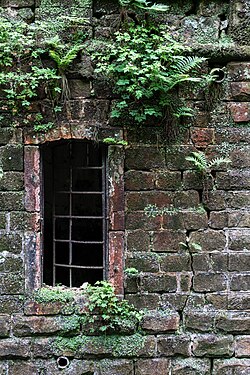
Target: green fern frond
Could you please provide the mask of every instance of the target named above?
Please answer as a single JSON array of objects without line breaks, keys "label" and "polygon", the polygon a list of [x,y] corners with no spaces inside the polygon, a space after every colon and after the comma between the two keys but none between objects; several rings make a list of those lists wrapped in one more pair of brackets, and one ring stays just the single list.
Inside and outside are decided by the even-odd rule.
[{"label": "green fern frond", "polygon": [[130,7],[134,7],[142,9],[149,11],[153,11],[164,12],[169,10],[169,6],[162,4],[155,4],[151,5],[149,4],[151,3],[146,0],[119,0],[120,5],[125,8]]},{"label": "green fern frond", "polygon": [[207,59],[195,56],[173,56],[173,59],[177,60],[173,66],[173,70],[174,70],[179,74],[185,74],[191,71],[196,68],[198,68],[202,65],[201,64]]},{"label": "green fern frond", "polygon": [[192,156],[187,156],[185,159],[188,161],[192,162],[197,169],[198,171],[203,172],[203,173],[207,171],[209,167],[208,166],[207,160],[205,154],[202,152],[192,152]]},{"label": "green fern frond", "polygon": [[67,68],[75,58],[76,58],[79,51],[82,47],[83,46],[77,45],[76,45],[67,52],[67,53],[61,60],[60,68],[63,70],[66,70]]},{"label": "green fern frond", "polygon": [[212,160],[208,163],[208,168],[210,168],[210,169],[214,167],[217,167],[222,164],[227,164],[232,162],[231,159],[230,159],[226,157],[218,157]]},{"label": "green fern frond", "polygon": [[186,107],[181,107],[176,110],[178,111],[175,111],[174,116],[178,118],[183,117],[181,116],[186,116],[190,117],[194,116],[194,110],[192,108]]},{"label": "green fern frond", "polygon": [[49,52],[49,56],[55,61],[58,67],[60,66],[61,62],[61,58],[59,54],[60,53],[58,53],[54,50],[50,50]]}]

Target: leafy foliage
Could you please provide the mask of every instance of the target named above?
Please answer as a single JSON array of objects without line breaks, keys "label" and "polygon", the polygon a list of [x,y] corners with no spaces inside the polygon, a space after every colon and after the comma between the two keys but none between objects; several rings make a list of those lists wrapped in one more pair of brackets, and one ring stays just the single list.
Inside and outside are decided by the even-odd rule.
[{"label": "leafy foliage", "polygon": [[123,31],[119,31],[115,33],[115,37],[113,42],[106,45],[105,51],[95,53],[96,63],[96,68],[95,72],[105,78],[114,82],[115,91],[119,94],[119,98],[112,111],[112,117],[122,119],[128,123],[135,123],[139,124],[151,119],[158,119],[158,123],[170,116],[176,119],[185,116],[192,116],[193,112],[185,103],[183,99],[179,99],[176,94],[179,87],[190,86],[194,85],[197,87],[205,84],[212,77],[198,74],[198,70],[201,66],[205,59],[200,57],[184,56],[189,50],[181,44],[173,40],[167,32],[163,29],[158,29],[154,26],[138,25],[134,25],[129,27]]},{"label": "leafy foliage", "polygon": [[157,11],[164,12],[169,10],[169,7],[163,4],[150,4],[152,3],[146,0],[119,0],[120,5],[127,8],[128,7],[137,8],[149,11]]},{"label": "leafy foliage", "polygon": [[127,325],[136,324],[141,320],[142,316],[141,312],[137,311],[134,306],[130,304],[125,300],[120,300],[116,297],[113,286],[109,282],[103,281],[99,281],[101,282],[96,282],[94,286],[88,285],[86,289],[85,288],[88,300],[87,307],[91,315],[88,315],[88,321],[92,323],[98,322],[98,317],[100,316],[102,320],[102,324],[99,329],[101,332],[105,332],[110,329],[112,330],[121,328]]},{"label": "leafy foliage", "polygon": [[222,164],[226,164],[231,163],[230,159],[226,157],[218,157],[210,161],[208,161],[206,155],[202,152],[192,152],[192,155],[185,158],[188,161],[192,162],[197,170],[202,173],[206,174],[210,174],[212,169],[217,168]]},{"label": "leafy foliage", "polygon": [[64,303],[73,301],[74,297],[74,295],[72,291],[61,286],[53,287],[46,286],[41,288],[34,292],[34,297],[35,301],[42,303],[59,302],[60,302]]}]

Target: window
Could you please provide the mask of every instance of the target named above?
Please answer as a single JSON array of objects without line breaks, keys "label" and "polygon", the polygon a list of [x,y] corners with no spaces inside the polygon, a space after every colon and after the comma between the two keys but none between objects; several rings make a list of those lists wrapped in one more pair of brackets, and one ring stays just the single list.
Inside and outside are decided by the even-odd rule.
[{"label": "window", "polygon": [[107,196],[106,179],[106,146],[92,142],[75,140],[65,140],[46,143],[41,147],[43,184],[43,282],[50,285],[62,284],[71,287],[79,287],[85,282],[92,283],[107,278]]}]

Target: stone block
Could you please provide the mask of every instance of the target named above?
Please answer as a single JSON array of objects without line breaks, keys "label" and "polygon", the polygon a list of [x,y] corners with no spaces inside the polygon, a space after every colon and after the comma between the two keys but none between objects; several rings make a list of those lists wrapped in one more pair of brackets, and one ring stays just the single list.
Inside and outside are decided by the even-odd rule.
[{"label": "stone block", "polygon": [[172,371],[171,372],[172,375],[210,375],[210,363],[209,359],[205,359],[187,358],[184,359],[178,358],[171,360],[171,367]]},{"label": "stone block", "polygon": [[159,272],[159,258],[157,254],[151,253],[141,253],[137,252],[139,253],[135,253],[127,258],[125,262],[126,269],[127,268],[135,268],[140,272]]},{"label": "stone block", "polygon": [[[98,368],[97,373],[100,371],[101,374],[104,375],[116,374],[123,375],[134,375],[133,362],[132,360],[122,359],[118,359],[108,360],[106,359],[104,360],[96,363],[94,367]],[[91,362],[90,362],[88,371],[86,370],[87,371],[83,373],[83,369],[78,364],[79,370],[77,374],[82,375],[86,374],[93,375],[96,373],[94,372],[92,372],[93,366],[91,366]],[[76,374],[75,371],[74,370],[74,374]]]},{"label": "stone block", "polygon": [[10,315],[4,314],[6,315],[0,315],[0,337],[8,337],[10,333]]},{"label": "stone block", "polygon": [[178,310],[183,310],[187,302],[188,297],[187,293],[179,292],[177,293],[163,293],[161,296],[161,307],[162,309],[173,310],[177,311]]},{"label": "stone block", "polygon": [[134,170],[130,170],[125,173],[125,189],[130,191],[133,190],[151,190],[155,188],[155,173],[151,172],[138,171]]},{"label": "stone block", "polygon": [[31,300],[29,301],[25,301],[24,306],[24,314],[27,315],[56,315],[61,313],[62,314],[70,314],[74,312],[74,306],[67,302],[67,304],[65,307],[65,303],[59,301],[51,302],[39,302],[41,303],[37,302]]},{"label": "stone block", "polygon": [[20,145],[5,145],[7,146],[0,147],[0,154],[1,164],[4,171],[23,171],[23,147]]},{"label": "stone block", "polygon": [[6,145],[9,143],[22,143],[22,134],[21,129],[16,129],[12,127],[7,127],[9,128],[0,128],[0,146],[2,145]]},{"label": "stone block", "polygon": [[1,257],[1,252],[8,252],[14,254],[20,254],[22,250],[22,237],[20,234],[16,233],[7,234],[3,233],[4,234],[0,233],[0,255]]},{"label": "stone block", "polygon": [[200,128],[194,127],[196,128],[191,128],[191,139],[195,147],[202,148],[206,148],[209,144],[213,144],[214,142],[214,129],[212,128],[203,128],[205,127]]},{"label": "stone block", "polygon": [[[164,192],[153,191],[149,192],[127,192],[126,195],[126,206],[129,211],[144,210],[147,205],[156,205],[159,209],[163,207],[168,207],[173,204],[173,198],[174,198],[172,193]],[[159,214],[160,216],[160,211]],[[145,215],[146,217],[146,212]]]},{"label": "stone block", "polygon": [[198,190],[203,188],[203,183],[201,174],[196,171],[192,170],[188,170],[183,172],[183,185],[184,189],[194,189]]},{"label": "stone block", "polygon": [[250,103],[248,102],[238,102],[236,103],[232,103],[228,104],[228,108],[231,114],[233,121],[237,123],[246,122],[250,121]]},{"label": "stone block", "polygon": [[236,337],[235,348],[235,356],[238,357],[250,357],[250,335],[243,335],[245,336],[240,336]]},{"label": "stone block", "polygon": [[217,172],[216,177],[216,184],[218,188],[218,189],[229,190],[246,190],[250,188],[250,172],[248,171],[242,171],[236,170],[238,171],[233,170],[235,171],[223,172]]},{"label": "stone block", "polygon": [[237,292],[238,293],[230,293],[228,297],[228,309],[237,310],[241,310],[245,311],[250,309],[250,294],[246,292],[245,293],[241,293]]},{"label": "stone block", "polygon": [[2,314],[6,314],[21,313],[23,310],[23,301],[21,296],[4,295],[0,295],[0,313]]},{"label": "stone block", "polygon": [[193,280],[193,287],[194,291],[199,292],[205,292],[222,291],[227,289],[227,280],[226,275],[220,273],[206,272],[208,273],[202,272],[198,272],[200,273],[195,274]]},{"label": "stone block", "polygon": [[160,335],[158,336],[157,337],[157,341],[158,355],[166,357],[170,357],[178,355],[181,355],[187,357],[191,355],[191,340],[190,336],[186,335]]},{"label": "stone block", "polygon": [[4,339],[0,340],[0,358],[27,358],[31,356],[30,347],[30,340],[25,339],[7,338],[8,339]]},{"label": "stone block", "polygon": [[240,251],[249,250],[250,248],[250,237],[249,230],[245,229],[237,229],[233,230],[229,230],[229,244],[228,246],[229,250],[234,251]]},{"label": "stone block", "polygon": [[19,172],[5,172],[0,180],[0,190],[3,191],[18,191],[23,190],[24,184],[23,177],[23,173]]},{"label": "stone block", "polygon": [[185,327],[187,330],[204,332],[210,332],[214,330],[216,313],[214,311],[204,310],[189,310],[187,309],[184,316],[184,323]]},{"label": "stone block", "polygon": [[169,359],[163,358],[153,358],[151,359],[140,359],[135,362],[135,375],[140,375],[165,374],[169,373],[170,369],[170,363]]},{"label": "stone block", "polygon": [[240,359],[230,358],[232,359],[216,360],[214,361],[214,365],[212,375],[227,375],[231,374],[236,375],[249,375],[250,367],[250,359]]},{"label": "stone block", "polygon": [[150,217],[150,218],[145,215],[145,212],[139,211],[134,211],[136,212],[127,213],[125,220],[126,229],[129,230],[136,230],[140,229],[146,231],[150,230],[148,231],[159,230],[162,226],[163,218],[158,216],[156,217]]},{"label": "stone block", "polygon": [[181,146],[176,146],[168,147],[166,150],[166,167],[170,170],[185,170],[190,169],[194,166],[190,162],[186,160],[186,156],[190,156],[193,151],[195,151],[195,150],[194,146],[189,146],[191,145],[185,146],[183,146],[179,145]]},{"label": "stone block", "polygon": [[22,258],[15,255],[3,253],[0,253],[0,272],[15,272],[19,271],[21,272],[24,267],[23,260]]},{"label": "stone block", "polygon": [[[248,146],[242,146],[240,147],[235,147],[230,154],[230,158],[232,162],[230,165],[230,167],[235,168],[240,168],[238,169],[245,168],[249,168],[250,166],[250,147]],[[235,140],[235,144],[237,141],[238,140]],[[247,136],[244,133],[245,137]],[[250,144],[250,140],[246,140],[249,141]]]},{"label": "stone block", "polygon": [[138,230],[134,231],[127,231],[126,234],[126,240],[127,250],[128,252],[143,251],[149,251],[150,241],[150,236],[148,232],[141,230]]},{"label": "stone block", "polygon": [[245,81],[249,80],[250,68],[250,63],[248,62],[231,62],[227,64],[227,74],[228,78],[232,81],[236,81],[238,82]]},{"label": "stone block", "polygon": [[0,273],[0,294],[5,294],[9,295],[22,294],[24,293],[24,282],[25,282],[23,273],[21,272],[12,272],[8,273]]},{"label": "stone block", "polygon": [[162,171],[158,171],[156,174],[156,179],[155,183],[156,189],[161,190],[177,190],[181,185],[181,172],[173,171],[169,171],[166,170]]},{"label": "stone block", "polygon": [[193,252],[197,252],[197,250],[196,246],[191,244],[198,244],[201,246],[202,250],[203,251],[207,252],[222,251],[225,249],[226,241],[225,233],[221,230],[213,230],[207,229],[209,230],[201,231],[196,231],[191,233],[189,239],[189,246],[191,251]]},{"label": "stone block", "polygon": [[232,211],[228,213],[228,226],[231,227],[246,228],[250,227],[250,211],[238,210],[236,211]]},{"label": "stone block", "polygon": [[191,269],[191,259],[189,254],[181,254],[177,253],[179,254],[169,254],[161,256],[160,261],[160,267],[161,271],[166,272],[173,272],[190,271]]},{"label": "stone block", "polygon": [[21,211],[22,212],[14,211],[10,213],[10,227],[11,231],[30,231],[39,232],[41,223],[40,218],[40,214],[38,213],[33,213]]},{"label": "stone block", "polygon": [[89,82],[85,82],[79,79],[70,79],[69,82],[70,95],[71,99],[80,98],[86,98],[90,97],[91,93],[90,83]]},{"label": "stone block", "polygon": [[250,314],[246,312],[224,312],[216,318],[216,328],[220,330],[225,332],[236,333],[240,333],[245,334],[250,333]]},{"label": "stone block", "polygon": [[205,212],[188,211],[184,211],[182,214],[183,219],[184,223],[185,229],[189,230],[193,230],[206,229],[208,225],[208,220],[207,213]]},{"label": "stone block", "polygon": [[193,254],[193,270],[196,271],[202,271],[209,272],[207,271],[217,272],[215,271],[226,272],[227,270],[227,254],[207,254],[201,253],[203,254]]},{"label": "stone block", "polygon": [[20,210],[20,211],[24,209],[24,204],[23,199],[24,201],[24,196],[23,192],[1,192],[0,195],[0,210],[4,211],[5,210],[9,211]]},{"label": "stone block", "polygon": [[245,271],[249,271],[250,267],[250,254],[244,253],[238,253],[234,254],[229,254],[229,262],[228,267],[229,271],[238,271],[240,272]]},{"label": "stone block", "polygon": [[176,230],[186,229],[184,224],[184,220],[186,213],[177,210],[175,213],[175,211],[166,213],[163,216],[163,222],[161,225],[161,229]]},{"label": "stone block", "polygon": [[152,310],[156,308],[160,305],[160,295],[156,293],[152,293],[128,294],[125,288],[125,292],[126,300],[127,300],[131,303],[138,309],[145,309]]},{"label": "stone block", "polygon": [[217,191],[213,191],[203,192],[203,200],[205,207],[211,211],[215,211],[224,210],[227,206],[227,197],[225,192],[221,190],[215,190]]},{"label": "stone block", "polygon": [[196,208],[199,206],[200,202],[200,200],[198,192],[195,190],[187,190],[189,191],[184,191],[176,192],[174,199],[174,206],[177,208],[181,208],[185,209]]},{"label": "stone block", "polygon": [[250,95],[250,82],[231,82],[230,84],[231,98],[237,101],[249,101]]},{"label": "stone block", "polygon": [[233,342],[233,336],[230,335],[226,336],[221,336],[214,334],[206,334],[202,335],[200,334],[193,337],[193,351],[194,355],[200,357],[200,356],[215,357],[225,357],[232,356],[234,351]]},{"label": "stone block", "polygon": [[239,274],[241,275],[236,274],[231,276],[230,287],[232,291],[246,291],[250,290],[250,274]]},{"label": "stone block", "polygon": [[213,229],[222,229],[228,226],[228,224],[230,213],[229,213],[225,211],[212,211],[211,213],[210,211],[209,226]]},{"label": "stone block", "polygon": [[[240,143],[243,144],[249,144],[250,142],[249,126],[244,126],[244,127],[238,128],[227,128],[223,127],[219,128],[219,126],[216,130],[216,134],[215,139],[216,139],[216,143],[219,144],[226,142],[235,145]],[[236,152],[233,151],[234,147],[233,145],[233,149],[230,153],[230,157],[232,161],[232,165],[234,166],[234,162],[233,160],[235,156]]]},{"label": "stone block", "polygon": [[134,147],[132,148],[126,148],[125,167],[128,169],[142,170],[146,171],[155,168],[165,168],[165,151],[163,148],[151,147],[142,147],[138,148]]},{"label": "stone block", "polygon": [[177,289],[177,283],[176,276],[171,274],[149,274],[147,275],[143,275],[141,278],[141,287],[143,291],[146,291],[150,293],[155,292],[175,292]]},{"label": "stone block", "polygon": [[218,309],[226,310],[228,307],[228,293],[226,292],[217,292],[213,293],[207,293],[206,296],[206,300],[213,308]]},{"label": "stone block", "polygon": [[4,212],[0,212],[0,229],[4,229],[5,231],[6,227],[6,213]]},{"label": "stone block", "polygon": [[34,316],[29,316],[15,315],[13,318],[13,335],[21,337],[35,335],[47,334],[48,335],[62,333],[75,333],[80,332],[80,322],[79,317],[74,315],[54,317]]},{"label": "stone block", "polygon": [[146,331],[147,332],[154,333],[163,333],[171,331],[177,331],[179,328],[180,319],[179,314],[174,312],[153,311],[148,313],[143,317],[143,320],[141,324],[142,329]]},{"label": "stone block", "polygon": [[235,209],[245,209],[250,208],[250,193],[242,191],[239,193],[238,191],[234,191],[229,194],[227,199],[228,205],[228,207]]},{"label": "stone block", "polygon": [[186,243],[186,235],[185,231],[177,230],[176,231],[172,230],[161,230],[163,231],[154,232],[153,235],[152,245],[153,251],[160,252],[178,252],[180,249],[180,243],[182,242]]}]

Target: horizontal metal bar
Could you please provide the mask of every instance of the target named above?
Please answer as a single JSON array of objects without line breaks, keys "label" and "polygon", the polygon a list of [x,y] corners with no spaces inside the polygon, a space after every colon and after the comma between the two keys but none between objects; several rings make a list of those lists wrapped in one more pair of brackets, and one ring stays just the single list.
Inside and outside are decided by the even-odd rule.
[{"label": "horizontal metal bar", "polygon": [[84,241],[70,240],[66,240],[54,239],[55,242],[63,242],[61,243],[65,242],[68,243],[72,242],[70,243],[83,244],[102,244],[105,242],[103,241]]},{"label": "horizontal metal bar", "polygon": [[71,268],[82,269],[103,269],[103,266],[81,266],[73,265],[61,264],[55,263],[54,266],[59,267]]},{"label": "horizontal metal bar", "polygon": [[78,194],[85,195],[83,194],[90,195],[88,194],[97,195],[102,195],[105,193],[102,191],[55,191],[55,193],[60,194]]},{"label": "horizontal metal bar", "polygon": [[102,170],[103,168],[103,166],[99,166],[98,168],[98,166],[92,167],[86,166],[88,167],[72,167],[72,171],[75,170]]},{"label": "horizontal metal bar", "polygon": [[101,216],[79,216],[63,215],[53,215],[53,218],[61,218],[76,219],[102,219],[105,217]]}]

